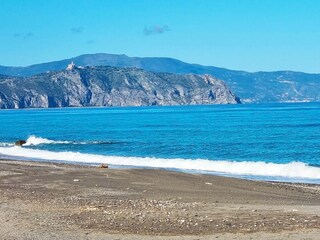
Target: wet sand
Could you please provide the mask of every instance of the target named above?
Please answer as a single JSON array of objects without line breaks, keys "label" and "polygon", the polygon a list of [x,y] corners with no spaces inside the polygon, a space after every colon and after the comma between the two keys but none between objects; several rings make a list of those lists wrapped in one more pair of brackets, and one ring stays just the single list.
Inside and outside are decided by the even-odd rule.
[{"label": "wet sand", "polygon": [[0,239],[162,239],[303,239],[318,239],[320,232],[320,185],[261,182],[207,175],[189,174],[159,170],[141,169],[115,169],[63,164],[0,160]]}]

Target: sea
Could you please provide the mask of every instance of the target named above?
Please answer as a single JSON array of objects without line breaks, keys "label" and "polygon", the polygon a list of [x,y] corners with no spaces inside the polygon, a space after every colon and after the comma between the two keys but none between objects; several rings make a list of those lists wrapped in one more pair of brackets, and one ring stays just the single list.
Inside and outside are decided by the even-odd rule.
[{"label": "sea", "polygon": [[[96,165],[107,164],[112,168],[141,168],[162,169],[170,171],[180,171],[195,174],[210,174],[258,180],[296,182],[320,184],[320,103],[281,103],[277,104],[204,105],[196,106],[160,106],[138,107],[62,108],[40,109],[0,110],[0,158],[4,159],[55,162]],[[21,139],[27,141],[22,147],[14,146],[14,142]]]}]

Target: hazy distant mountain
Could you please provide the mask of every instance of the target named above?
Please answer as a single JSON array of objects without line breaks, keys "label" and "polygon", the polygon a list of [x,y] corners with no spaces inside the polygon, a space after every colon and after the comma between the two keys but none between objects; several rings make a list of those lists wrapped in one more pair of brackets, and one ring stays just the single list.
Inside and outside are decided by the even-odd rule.
[{"label": "hazy distant mountain", "polygon": [[65,69],[66,65],[72,61],[81,66],[104,66],[127,67],[135,67],[144,69],[148,71],[159,72],[182,73],[209,74],[225,81],[232,91],[244,102],[273,102],[320,101],[320,74],[310,74],[299,72],[288,71],[268,72],[259,72],[251,73],[243,71],[235,71],[222,68],[213,67],[194,64],[189,64],[175,59],[167,58],[147,58],[129,57],[125,55],[101,54],[88,54],[73,58],[59,61],[34,65],[26,67],[0,67],[0,74],[15,76],[28,76],[49,71]]},{"label": "hazy distant mountain", "polygon": [[11,108],[66,107],[95,106],[137,106],[160,105],[182,105],[205,104],[235,104],[240,102],[223,82],[208,75],[184,74],[160,73],[154,73],[135,68],[119,68],[102,66],[98,67],[77,67],[71,66],[69,70],[56,71],[35,75],[28,77],[16,77],[0,76],[0,108],[10,109]]}]

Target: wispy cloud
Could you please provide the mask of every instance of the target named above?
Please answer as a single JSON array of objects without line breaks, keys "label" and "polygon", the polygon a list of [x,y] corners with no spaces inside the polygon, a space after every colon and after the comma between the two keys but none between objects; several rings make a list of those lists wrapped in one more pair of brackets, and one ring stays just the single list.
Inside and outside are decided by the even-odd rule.
[{"label": "wispy cloud", "polygon": [[156,25],[152,25],[154,26],[146,27],[143,29],[143,33],[147,36],[155,34],[162,34],[166,32],[170,31],[170,29],[168,25],[161,25],[163,26]]},{"label": "wispy cloud", "polygon": [[14,33],[13,36],[14,38],[19,39],[28,39],[34,36],[34,33],[32,32],[28,32],[26,33]]},{"label": "wispy cloud", "polygon": [[77,34],[82,33],[84,31],[84,27],[80,26],[81,27],[74,27],[70,29],[72,33]]},{"label": "wispy cloud", "polygon": [[21,34],[19,33],[14,33],[13,36],[15,38],[20,38],[21,36]]},{"label": "wispy cloud", "polygon": [[29,32],[24,35],[24,39],[26,39],[34,36],[34,33],[33,32]]}]

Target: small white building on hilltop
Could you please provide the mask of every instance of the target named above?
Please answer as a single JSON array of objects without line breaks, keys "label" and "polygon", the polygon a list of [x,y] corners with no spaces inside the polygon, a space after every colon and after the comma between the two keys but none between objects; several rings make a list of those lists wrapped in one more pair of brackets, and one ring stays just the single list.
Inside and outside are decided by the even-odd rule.
[{"label": "small white building on hilltop", "polygon": [[68,65],[66,69],[67,70],[73,70],[75,67],[75,65],[73,61],[69,64]]}]

